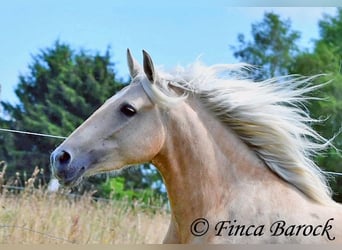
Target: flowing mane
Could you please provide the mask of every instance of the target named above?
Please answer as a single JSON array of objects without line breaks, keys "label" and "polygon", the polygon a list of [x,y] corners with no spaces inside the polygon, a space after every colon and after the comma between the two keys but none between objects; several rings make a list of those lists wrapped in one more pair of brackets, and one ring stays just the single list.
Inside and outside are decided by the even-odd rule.
[{"label": "flowing mane", "polygon": [[[310,117],[304,105],[310,99],[315,99],[306,95],[320,86],[309,85],[314,77],[309,78],[296,76],[289,76],[257,82],[247,79],[244,69],[250,68],[247,64],[205,66],[198,61],[186,68],[178,67],[175,71],[169,73],[158,71],[158,85],[141,82],[146,92],[153,101],[165,107],[176,105],[179,100],[183,100],[190,95],[194,95],[221,121],[231,128],[264,162],[266,166],[287,182],[291,184],[310,198],[322,204],[331,203],[331,192],[325,174],[314,162],[312,158],[327,147],[331,143],[311,128],[310,124],[317,121]],[[175,88],[181,90],[182,94],[176,94]]]},{"label": "flowing mane", "polygon": [[249,65],[243,64],[206,66],[198,61],[185,68],[179,67],[173,72],[161,71],[154,66],[151,56],[143,49],[143,65],[138,63],[127,48],[127,61],[132,83],[107,101],[87,119],[64,141],[51,154],[51,166],[53,175],[65,186],[75,186],[84,177],[98,173],[121,169],[132,164],[153,163],[163,178],[170,206],[170,223],[163,243],[323,243],[342,241],[342,207],[332,199],[325,172],[314,163],[313,157],[330,145],[330,141],[320,136],[311,126],[316,120],[311,118],[304,104],[312,98],[309,94],[321,86],[311,82],[317,77],[288,76],[261,81],[252,81],[248,76]]}]

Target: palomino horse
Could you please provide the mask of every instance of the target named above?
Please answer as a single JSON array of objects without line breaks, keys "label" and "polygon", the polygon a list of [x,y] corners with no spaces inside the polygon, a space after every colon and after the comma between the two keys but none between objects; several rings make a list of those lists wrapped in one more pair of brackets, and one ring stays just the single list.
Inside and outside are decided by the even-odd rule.
[{"label": "palomino horse", "polygon": [[342,241],[342,206],[334,202],[324,174],[312,160],[312,156],[327,146],[329,142],[317,134],[308,124],[313,121],[301,106],[308,99],[304,95],[317,88],[307,82],[311,79],[285,77],[258,82],[249,81],[242,72],[246,65],[216,65],[207,67],[198,62],[186,68],[179,68],[172,74],[156,70],[149,55],[145,51],[142,68],[128,51],[128,63],[132,80],[131,84],[109,99],[59,146],[51,155],[52,171],[63,185],[76,185],[83,176],[119,169],[129,165],[149,162],[154,164],[161,173],[166,186],[171,208],[171,221],[164,243],[194,243],[201,242],[224,243],[281,243],[288,242],[309,243]]}]

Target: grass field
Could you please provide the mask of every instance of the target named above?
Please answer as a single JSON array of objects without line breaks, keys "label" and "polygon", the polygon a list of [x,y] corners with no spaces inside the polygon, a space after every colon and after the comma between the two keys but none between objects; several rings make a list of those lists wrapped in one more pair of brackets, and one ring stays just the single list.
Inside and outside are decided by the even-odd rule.
[{"label": "grass field", "polygon": [[68,244],[72,243],[79,244],[91,244],[95,243],[108,244],[120,244],[157,243],[161,243],[164,236],[167,230],[170,215],[164,209],[144,209],[138,204],[131,201],[122,202],[95,201],[88,195],[83,196],[76,198],[71,198],[63,194],[50,194],[39,190],[31,191],[26,190],[21,195],[16,195],[0,194],[0,244],[40,244],[45,243]]}]

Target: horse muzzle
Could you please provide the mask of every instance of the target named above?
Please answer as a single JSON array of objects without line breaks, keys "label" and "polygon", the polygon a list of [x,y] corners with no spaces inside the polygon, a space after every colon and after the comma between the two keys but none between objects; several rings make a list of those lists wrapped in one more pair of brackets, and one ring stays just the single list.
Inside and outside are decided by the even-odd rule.
[{"label": "horse muzzle", "polygon": [[57,149],[51,154],[50,160],[52,172],[55,177],[59,181],[61,185],[68,186],[74,186],[78,184],[86,170],[86,166],[78,164],[74,162],[73,163],[73,159],[72,154],[65,150],[61,150]]}]

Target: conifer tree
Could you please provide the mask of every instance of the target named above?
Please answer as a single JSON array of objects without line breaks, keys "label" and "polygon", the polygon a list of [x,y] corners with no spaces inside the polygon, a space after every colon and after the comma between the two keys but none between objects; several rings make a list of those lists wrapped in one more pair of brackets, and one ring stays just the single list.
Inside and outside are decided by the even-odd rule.
[{"label": "conifer tree", "polygon": [[[29,66],[29,73],[25,75],[20,75],[18,84],[15,91],[20,103],[14,105],[8,102],[1,103],[6,118],[0,118],[1,127],[6,127],[11,129],[63,136],[67,136],[77,127],[109,97],[122,88],[123,83],[117,80],[113,64],[110,60],[109,49],[103,56],[99,53],[92,54],[84,50],[78,51],[72,50],[69,45],[57,41],[52,48],[41,50],[39,54],[33,57],[33,61]],[[49,153],[62,141],[58,139],[17,134],[0,134],[0,158],[8,163],[9,171],[29,171],[36,166],[44,168],[49,172]]]}]

